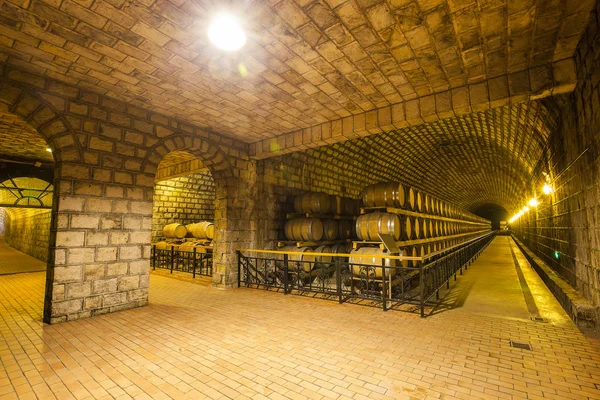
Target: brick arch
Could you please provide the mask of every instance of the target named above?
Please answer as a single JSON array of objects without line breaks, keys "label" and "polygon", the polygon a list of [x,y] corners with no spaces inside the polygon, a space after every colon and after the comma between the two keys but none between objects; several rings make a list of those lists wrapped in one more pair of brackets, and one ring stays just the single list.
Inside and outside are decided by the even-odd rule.
[{"label": "brick arch", "polygon": [[142,164],[142,170],[144,173],[154,175],[161,160],[168,154],[175,151],[185,151],[199,158],[209,170],[215,180],[228,178],[233,176],[232,167],[225,153],[215,144],[209,140],[190,134],[176,134],[161,140],[152,147]]},{"label": "brick arch", "polygon": [[55,162],[77,162],[82,160],[82,152],[80,144],[71,125],[55,106],[34,91],[6,79],[0,78],[0,111],[7,112],[22,119],[29,127],[33,129],[42,137],[53,151]]}]

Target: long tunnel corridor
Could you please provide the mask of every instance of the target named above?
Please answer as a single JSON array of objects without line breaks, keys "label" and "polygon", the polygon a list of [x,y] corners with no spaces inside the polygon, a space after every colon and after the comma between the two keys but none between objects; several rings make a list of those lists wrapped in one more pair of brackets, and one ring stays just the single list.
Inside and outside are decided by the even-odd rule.
[{"label": "long tunnel corridor", "polygon": [[599,399],[600,390],[600,0],[27,0],[0,1],[0,399],[62,398],[401,399]]}]

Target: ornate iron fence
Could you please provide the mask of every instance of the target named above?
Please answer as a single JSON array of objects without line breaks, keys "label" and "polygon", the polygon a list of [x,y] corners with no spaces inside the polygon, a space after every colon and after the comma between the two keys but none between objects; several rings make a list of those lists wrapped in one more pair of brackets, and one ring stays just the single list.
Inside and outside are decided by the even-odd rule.
[{"label": "ornate iron fence", "polygon": [[159,249],[153,244],[151,255],[151,266],[154,270],[157,268],[170,270],[172,274],[173,271],[191,273],[195,279],[195,275],[207,276],[212,277],[213,258],[211,252],[199,252],[195,248],[191,251],[180,251],[175,246],[165,249]]},{"label": "ornate iron fence", "polygon": [[[301,254],[309,257],[310,261],[297,259],[299,255],[291,252],[244,249],[238,251],[238,286],[275,290],[287,294],[293,293],[331,299],[336,299],[340,303],[349,302],[380,306],[384,311],[403,304],[417,305],[423,318],[426,304],[434,296],[439,300],[439,291],[445,284],[448,289],[451,279],[462,272],[487,246],[494,237],[494,231],[455,246],[421,257],[379,255],[381,265],[354,262],[350,263],[348,257],[361,257],[357,254],[346,254],[305,252]],[[409,261],[412,266],[392,266],[388,260]]]}]

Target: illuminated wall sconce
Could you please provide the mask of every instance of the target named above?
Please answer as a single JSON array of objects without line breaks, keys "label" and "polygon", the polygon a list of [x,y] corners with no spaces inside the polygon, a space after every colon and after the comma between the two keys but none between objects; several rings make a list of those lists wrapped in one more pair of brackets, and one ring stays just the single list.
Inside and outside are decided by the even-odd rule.
[{"label": "illuminated wall sconce", "polygon": [[553,193],[554,189],[553,191],[553,187],[546,183],[543,188],[542,190],[544,194],[548,195],[552,193]]}]

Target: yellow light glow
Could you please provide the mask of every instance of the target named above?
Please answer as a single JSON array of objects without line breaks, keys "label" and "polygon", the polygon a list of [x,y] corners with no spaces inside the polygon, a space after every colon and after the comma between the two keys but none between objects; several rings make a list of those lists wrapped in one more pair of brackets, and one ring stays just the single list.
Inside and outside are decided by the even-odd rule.
[{"label": "yellow light glow", "polygon": [[552,187],[548,184],[545,184],[542,190],[544,194],[548,195],[552,193],[554,191]]},{"label": "yellow light glow", "polygon": [[524,206],[522,210],[524,212],[528,212],[529,211],[529,207],[528,206]]},{"label": "yellow light glow", "polygon": [[242,63],[241,62],[238,66],[238,72],[239,72],[241,77],[245,77],[244,78],[248,76],[248,70],[246,66]]},{"label": "yellow light glow", "polygon": [[529,206],[534,207],[536,207],[539,203],[539,202],[536,198],[532,198],[529,202]]},{"label": "yellow light glow", "polygon": [[51,153],[52,151],[52,149],[50,148],[46,148],[46,151]]},{"label": "yellow light glow", "polygon": [[238,50],[244,46],[246,42],[246,35],[237,19],[231,15],[225,14],[218,14],[213,20],[208,29],[208,36],[211,42],[217,47],[223,50],[230,51]]}]

